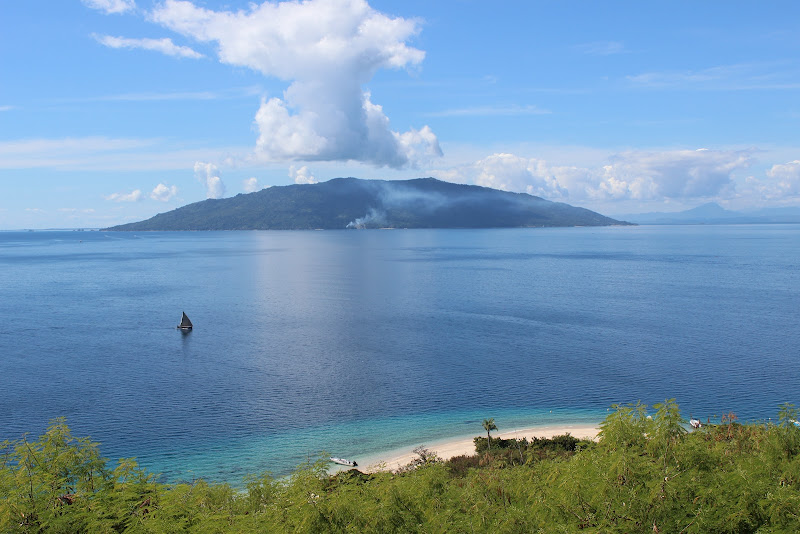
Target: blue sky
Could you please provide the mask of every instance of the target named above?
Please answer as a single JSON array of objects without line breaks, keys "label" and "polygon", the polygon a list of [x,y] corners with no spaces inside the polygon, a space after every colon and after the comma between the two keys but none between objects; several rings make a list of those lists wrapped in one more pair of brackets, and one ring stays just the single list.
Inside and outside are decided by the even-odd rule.
[{"label": "blue sky", "polygon": [[426,176],[529,193],[611,214],[682,210],[713,200],[732,209],[800,205],[800,4],[794,1],[618,2],[312,0],[301,2],[99,0],[4,2],[0,19],[0,228],[100,227],[141,219],[205,198],[230,196],[270,186],[322,181],[341,176],[398,180]]}]

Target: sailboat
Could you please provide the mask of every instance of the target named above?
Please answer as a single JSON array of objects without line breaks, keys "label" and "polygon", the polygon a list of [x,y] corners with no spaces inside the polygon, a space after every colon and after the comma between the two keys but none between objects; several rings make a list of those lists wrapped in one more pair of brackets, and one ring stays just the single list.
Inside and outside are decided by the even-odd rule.
[{"label": "sailboat", "polygon": [[176,327],[179,329],[184,331],[191,330],[193,327],[192,323],[188,317],[185,313],[186,312],[182,312],[182,318],[180,324]]}]

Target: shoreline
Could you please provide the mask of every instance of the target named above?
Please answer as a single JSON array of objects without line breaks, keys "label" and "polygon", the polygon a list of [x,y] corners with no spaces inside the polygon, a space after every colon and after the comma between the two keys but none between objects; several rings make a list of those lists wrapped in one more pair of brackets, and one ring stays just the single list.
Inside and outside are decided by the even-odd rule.
[{"label": "shoreline", "polygon": [[[439,459],[446,460],[456,456],[475,454],[474,438],[481,435],[472,434],[468,436],[461,436],[434,441],[429,444],[420,443],[367,456],[360,460],[357,469],[366,473],[372,473],[384,471],[394,471],[408,464],[417,456],[412,450],[421,444],[430,451],[436,453]],[[517,429],[503,432],[497,432],[492,435],[492,439],[499,438],[505,439],[518,438],[549,438],[560,435],[569,434],[579,439],[595,439],[600,430],[598,424],[569,424],[547,425]],[[348,468],[344,466],[339,466],[343,469],[330,470],[331,474]]]}]

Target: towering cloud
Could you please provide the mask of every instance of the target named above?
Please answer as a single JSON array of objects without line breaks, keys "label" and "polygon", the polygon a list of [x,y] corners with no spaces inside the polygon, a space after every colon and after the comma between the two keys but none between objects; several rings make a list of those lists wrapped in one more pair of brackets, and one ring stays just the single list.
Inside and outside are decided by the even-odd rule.
[{"label": "towering cloud", "polygon": [[291,83],[281,97],[264,98],[254,120],[259,132],[256,150],[258,156],[269,161],[296,160],[356,161],[397,168],[416,164],[422,159],[442,155],[437,138],[427,126],[401,133],[390,130],[388,117],[363,88],[379,68],[412,68],[424,60],[424,52],[405,43],[419,31],[417,21],[391,17],[373,10],[365,0],[315,0],[252,4],[246,11],[213,11],[182,0],[167,0],[152,12],[153,20],[180,34],[203,42],[216,43],[220,60],[231,65],[243,66]]},{"label": "towering cloud", "polygon": [[225,193],[225,187],[220,176],[217,166],[211,163],[201,162],[195,162],[194,169],[195,176],[198,180],[206,189],[206,197],[210,199],[223,197]]}]

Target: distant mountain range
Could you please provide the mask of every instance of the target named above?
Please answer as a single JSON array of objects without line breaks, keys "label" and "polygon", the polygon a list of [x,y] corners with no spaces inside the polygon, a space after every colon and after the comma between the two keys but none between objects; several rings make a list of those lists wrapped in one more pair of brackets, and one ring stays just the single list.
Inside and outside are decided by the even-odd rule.
[{"label": "distant mountain range", "polygon": [[615,217],[637,224],[669,225],[678,224],[747,224],[770,223],[800,223],[800,207],[764,208],[758,210],[738,212],[725,209],[715,203],[708,203],[689,210],[677,212],[657,212],[619,215]]},{"label": "distant mountain range", "polygon": [[450,183],[428,178],[400,181],[364,180],[353,178],[339,178],[321,183],[270,187],[257,192],[223,199],[209,199],[157,215],[147,220],[108,228],[119,231],[324,229],[367,228],[475,228],[508,227],[598,226],[628,224],[587,210],[525,194],[506,192],[483,187]]}]

